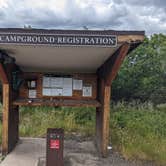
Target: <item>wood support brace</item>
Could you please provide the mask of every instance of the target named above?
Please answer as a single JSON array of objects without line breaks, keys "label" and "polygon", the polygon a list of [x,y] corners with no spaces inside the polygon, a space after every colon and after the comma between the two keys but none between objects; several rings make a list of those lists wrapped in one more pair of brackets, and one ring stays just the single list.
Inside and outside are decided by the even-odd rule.
[{"label": "wood support brace", "polygon": [[111,85],[112,82],[116,76],[121,65],[125,57],[129,51],[130,47],[130,44],[128,43],[124,43],[123,45],[119,47],[111,57],[99,68],[97,72],[99,77],[104,79],[107,85]]},{"label": "wood support brace", "polygon": [[117,74],[120,67],[125,57],[129,51],[130,47],[130,44],[126,43],[123,44],[123,45],[119,47],[111,57],[98,69],[98,99],[100,102],[102,106],[101,107],[96,109],[96,140],[97,146],[103,157],[107,157],[108,153],[108,146],[110,141],[109,137],[110,123],[110,109],[111,89],[111,84]]}]

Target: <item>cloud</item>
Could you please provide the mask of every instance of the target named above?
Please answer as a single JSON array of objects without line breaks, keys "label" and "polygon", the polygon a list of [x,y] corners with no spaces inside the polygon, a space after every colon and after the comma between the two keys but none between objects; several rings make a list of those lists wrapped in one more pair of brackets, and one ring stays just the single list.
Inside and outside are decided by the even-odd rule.
[{"label": "cloud", "polygon": [[22,27],[25,25],[30,25],[35,28],[49,28],[78,29],[82,29],[83,26],[87,26],[91,29],[106,29],[129,30],[145,30],[149,34],[163,32],[161,33],[166,33],[166,0],[145,0],[141,1],[135,0],[59,0],[34,0],[0,0],[0,27]]},{"label": "cloud", "polygon": [[0,0],[0,9],[3,7],[7,6],[6,0]]},{"label": "cloud", "polygon": [[140,1],[136,0],[125,0],[126,3],[130,5],[145,6],[154,6],[164,8],[166,7],[166,1],[164,0],[144,0]]}]

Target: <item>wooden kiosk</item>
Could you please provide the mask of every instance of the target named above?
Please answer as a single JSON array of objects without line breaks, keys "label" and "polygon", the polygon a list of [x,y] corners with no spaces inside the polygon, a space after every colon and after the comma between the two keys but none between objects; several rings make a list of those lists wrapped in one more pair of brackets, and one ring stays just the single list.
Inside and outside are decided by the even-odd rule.
[{"label": "wooden kiosk", "polygon": [[3,88],[3,124],[2,147],[3,154],[6,154],[12,151],[16,144],[19,138],[19,133],[18,129],[19,121],[19,106],[71,106],[86,107],[88,106],[96,108],[96,142],[99,150],[104,158],[107,156],[107,147],[109,143],[109,128],[111,85],[126,55],[140,44],[144,38],[144,32],[140,31],[118,31],[108,30],[102,31],[80,30],[54,30],[32,29],[0,29],[0,77]]}]

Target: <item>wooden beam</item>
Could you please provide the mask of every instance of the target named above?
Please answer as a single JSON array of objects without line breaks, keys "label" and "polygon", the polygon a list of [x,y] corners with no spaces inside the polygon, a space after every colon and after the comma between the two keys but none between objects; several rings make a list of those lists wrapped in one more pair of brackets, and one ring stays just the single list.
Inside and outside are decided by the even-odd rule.
[{"label": "wooden beam", "polygon": [[113,55],[99,68],[97,73],[98,75],[98,99],[102,106],[96,109],[96,140],[97,146],[103,157],[107,157],[108,153],[109,138],[110,128],[109,124],[110,120],[110,106],[111,88],[111,84],[117,73],[125,57],[129,51],[130,47],[130,44],[126,43],[123,44],[123,45],[119,47]]},{"label": "wooden beam", "polygon": [[130,44],[126,43],[120,48],[119,54],[116,59],[113,66],[111,71],[108,75],[106,79],[106,83],[107,85],[111,85],[112,82],[115,78],[119,70],[122,63],[130,48]]},{"label": "wooden beam", "polygon": [[9,91],[10,87],[9,84],[3,84],[3,121],[2,136],[2,152],[5,156],[8,152],[8,151],[9,146],[8,148],[9,144],[8,146],[9,126],[9,117],[10,103],[9,105],[10,100],[10,96]]},{"label": "wooden beam", "polygon": [[91,99],[78,100],[66,99],[51,99],[53,100],[47,99],[32,99],[34,100],[26,99],[18,99],[13,102],[13,105],[18,106],[55,106],[53,107],[61,106],[78,107],[100,107],[101,105],[97,100]]},{"label": "wooden beam", "polygon": [[130,44],[128,43],[124,43],[123,45],[119,47],[111,57],[99,68],[97,72],[99,76],[100,77],[104,79],[106,84],[110,86],[112,82],[116,76],[121,65],[130,48]]},{"label": "wooden beam", "polygon": [[12,92],[9,84],[3,84],[3,116],[2,133],[2,151],[3,155],[7,155],[8,153],[12,151],[16,144],[18,140],[19,133],[18,132],[19,116],[18,107],[14,106],[12,106],[11,98]]},{"label": "wooden beam", "polygon": [[5,71],[4,67],[2,63],[0,63],[0,79],[2,82],[2,84],[8,84],[9,83],[8,78]]},{"label": "wooden beam", "polygon": [[98,84],[99,84],[98,89],[98,100],[101,102],[102,106],[96,109],[96,140],[97,146],[99,151],[103,157],[107,157],[108,153],[109,137],[109,130],[110,112],[110,99],[111,87],[105,84],[105,81],[103,79],[99,79]]},{"label": "wooden beam", "polygon": [[118,43],[131,42],[139,42],[140,43],[144,40],[145,36],[144,34],[134,35],[135,34],[130,35],[132,34],[128,35],[118,35]]},{"label": "wooden beam", "polygon": [[[3,116],[2,135],[2,153],[5,155],[12,151],[16,144],[18,140],[18,132],[19,116],[18,107],[12,105],[12,102],[15,98],[17,92],[14,92],[12,89],[12,72],[14,68],[14,67],[11,66],[14,64],[7,64],[6,67],[5,71],[2,65],[1,66],[1,70],[3,74],[1,74],[3,90]],[[8,80],[5,79],[9,78],[8,79]]]},{"label": "wooden beam", "polygon": [[9,118],[10,102],[10,87],[8,79],[6,72],[2,63],[0,63],[0,79],[2,83],[3,101],[3,118],[2,127],[3,125],[2,130],[2,152],[4,155],[8,153],[8,149],[9,145],[8,142],[9,130],[8,126],[9,128]]}]

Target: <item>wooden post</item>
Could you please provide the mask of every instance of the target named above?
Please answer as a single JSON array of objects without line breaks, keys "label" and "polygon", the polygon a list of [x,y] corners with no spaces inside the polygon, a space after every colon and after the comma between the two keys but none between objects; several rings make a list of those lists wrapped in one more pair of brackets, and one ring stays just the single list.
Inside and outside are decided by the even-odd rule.
[{"label": "wooden post", "polygon": [[107,148],[109,143],[109,130],[110,112],[110,94],[111,88],[104,83],[106,82],[102,79],[100,79],[98,83],[99,83],[98,88],[98,100],[101,102],[102,106],[98,108],[97,107],[96,114],[96,136],[97,146],[99,150],[103,157],[107,157],[108,152]]},{"label": "wooden post", "polygon": [[110,111],[110,106],[111,90],[111,86],[112,82],[117,74],[121,64],[122,63],[130,48],[130,44],[126,43],[124,43],[103,65],[99,68],[97,73],[98,75],[98,99],[100,102],[102,106],[101,107],[96,109],[96,140],[97,146],[103,157],[107,157],[108,153],[109,137],[109,131]]},{"label": "wooden post", "polygon": [[8,141],[9,137],[8,139],[9,131],[9,127],[8,129],[9,125],[9,99],[10,101],[9,97],[10,99],[9,94],[9,84],[3,84],[3,123],[2,127],[3,125],[2,130],[2,151],[3,155],[6,155],[8,152],[8,143],[9,139]]},{"label": "wooden post", "polygon": [[5,155],[11,151],[12,151],[16,144],[18,140],[18,133],[19,116],[18,107],[12,105],[12,102],[15,96],[15,92],[12,91],[12,75],[11,75],[13,67],[12,66],[12,65],[7,66],[5,70],[4,67],[1,63],[0,65],[0,78],[2,82],[3,90],[3,116],[2,135],[2,151],[3,155]]}]

